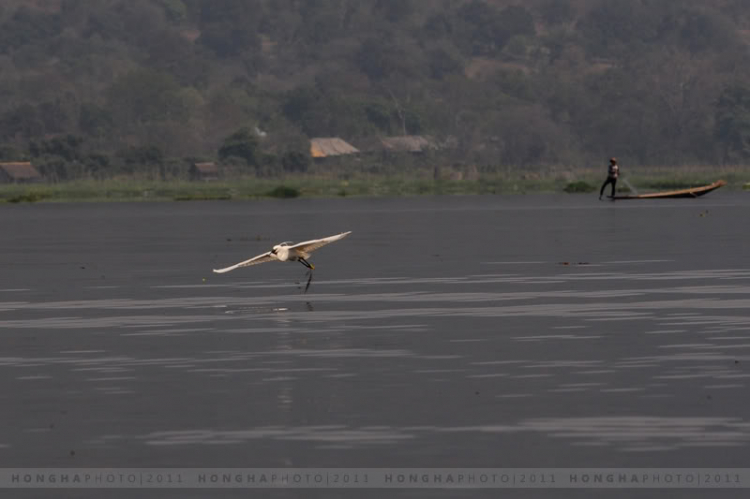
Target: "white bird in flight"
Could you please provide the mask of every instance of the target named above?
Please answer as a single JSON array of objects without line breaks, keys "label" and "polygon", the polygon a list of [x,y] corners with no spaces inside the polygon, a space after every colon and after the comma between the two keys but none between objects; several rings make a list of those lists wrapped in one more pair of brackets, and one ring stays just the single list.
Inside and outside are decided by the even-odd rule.
[{"label": "white bird in flight", "polygon": [[246,267],[272,261],[298,261],[311,270],[314,270],[314,265],[310,264],[307,260],[312,252],[328,244],[342,239],[351,233],[351,230],[340,234],[320,239],[305,241],[300,243],[294,244],[290,242],[283,242],[274,246],[272,250],[247,260],[222,269],[214,269],[213,272],[218,273],[225,273],[238,268]]}]

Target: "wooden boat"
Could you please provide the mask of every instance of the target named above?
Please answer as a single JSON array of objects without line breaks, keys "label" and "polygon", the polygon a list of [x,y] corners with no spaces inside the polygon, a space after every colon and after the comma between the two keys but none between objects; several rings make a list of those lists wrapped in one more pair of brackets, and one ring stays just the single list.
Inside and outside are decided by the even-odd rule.
[{"label": "wooden boat", "polygon": [[640,199],[673,198],[693,198],[701,196],[721,187],[727,184],[724,180],[720,180],[711,184],[704,186],[672,191],[635,195],[624,195],[609,198],[615,200]]}]

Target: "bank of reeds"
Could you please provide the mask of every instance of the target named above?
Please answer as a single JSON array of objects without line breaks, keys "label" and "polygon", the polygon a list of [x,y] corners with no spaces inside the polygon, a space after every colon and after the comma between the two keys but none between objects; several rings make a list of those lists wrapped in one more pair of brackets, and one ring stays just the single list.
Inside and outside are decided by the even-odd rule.
[{"label": "bank of reeds", "polygon": [[[425,175],[372,175],[362,174],[326,176],[322,175],[294,175],[281,178],[261,178],[247,177],[208,182],[138,180],[134,179],[85,180],[55,183],[0,185],[0,202],[15,203],[47,201],[71,202],[134,201],[219,201],[273,198],[286,199],[300,197],[358,197],[440,195],[485,195],[547,193],[591,193],[597,189],[606,176],[606,169],[557,169],[543,172],[525,173],[485,173],[474,179],[446,178],[435,179]],[[710,168],[689,167],[676,169],[656,168],[622,168],[622,174],[640,193],[700,186],[722,179],[728,182],[726,189],[741,189],[750,182],[750,170],[742,167]]]}]

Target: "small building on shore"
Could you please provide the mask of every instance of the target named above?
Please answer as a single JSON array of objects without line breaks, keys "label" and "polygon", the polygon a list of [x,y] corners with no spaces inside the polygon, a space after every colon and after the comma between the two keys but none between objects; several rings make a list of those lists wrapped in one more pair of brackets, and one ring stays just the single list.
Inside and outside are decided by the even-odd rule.
[{"label": "small building on shore", "polygon": [[358,139],[355,143],[362,152],[373,154],[397,154],[408,153],[414,155],[420,155],[432,151],[456,148],[450,138],[442,141],[432,136],[412,135],[406,135],[404,136],[372,137],[366,137]]},{"label": "small building on shore", "polygon": [[190,169],[190,178],[194,181],[214,181],[219,179],[219,170],[217,165],[213,162],[202,162],[193,164]]},{"label": "small building on shore", "polygon": [[337,137],[331,138],[314,138],[310,140],[310,154],[315,159],[320,159],[325,158],[359,154],[361,152],[356,148],[342,139]]},{"label": "small building on shore", "polygon": [[468,181],[476,182],[480,179],[480,175],[478,169],[475,165],[468,165],[464,170],[464,179]]},{"label": "small building on shore", "polygon": [[426,136],[413,135],[409,136],[397,136],[380,138],[383,150],[390,152],[405,152],[417,154],[427,152],[425,151],[439,149],[438,143],[432,137]]},{"label": "small building on shore", "polygon": [[0,183],[33,183],[42,181],[42,176],[34,166],[29,162],[2,162],[0,165]]}]

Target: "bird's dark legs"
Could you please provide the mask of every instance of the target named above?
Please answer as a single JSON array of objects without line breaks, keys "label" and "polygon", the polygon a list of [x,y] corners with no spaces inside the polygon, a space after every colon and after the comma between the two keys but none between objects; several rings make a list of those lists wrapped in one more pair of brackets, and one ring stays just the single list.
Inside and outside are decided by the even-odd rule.
[{"label": "bird's dark legs", "polygon": [[308,275],[308,279],[305,288],[303,292],[306,293],[309,288],[312,281],[314,266],[315,265],[310,264],[307,260],[303,258],[300,258],[297,260],[309,269]]}]

